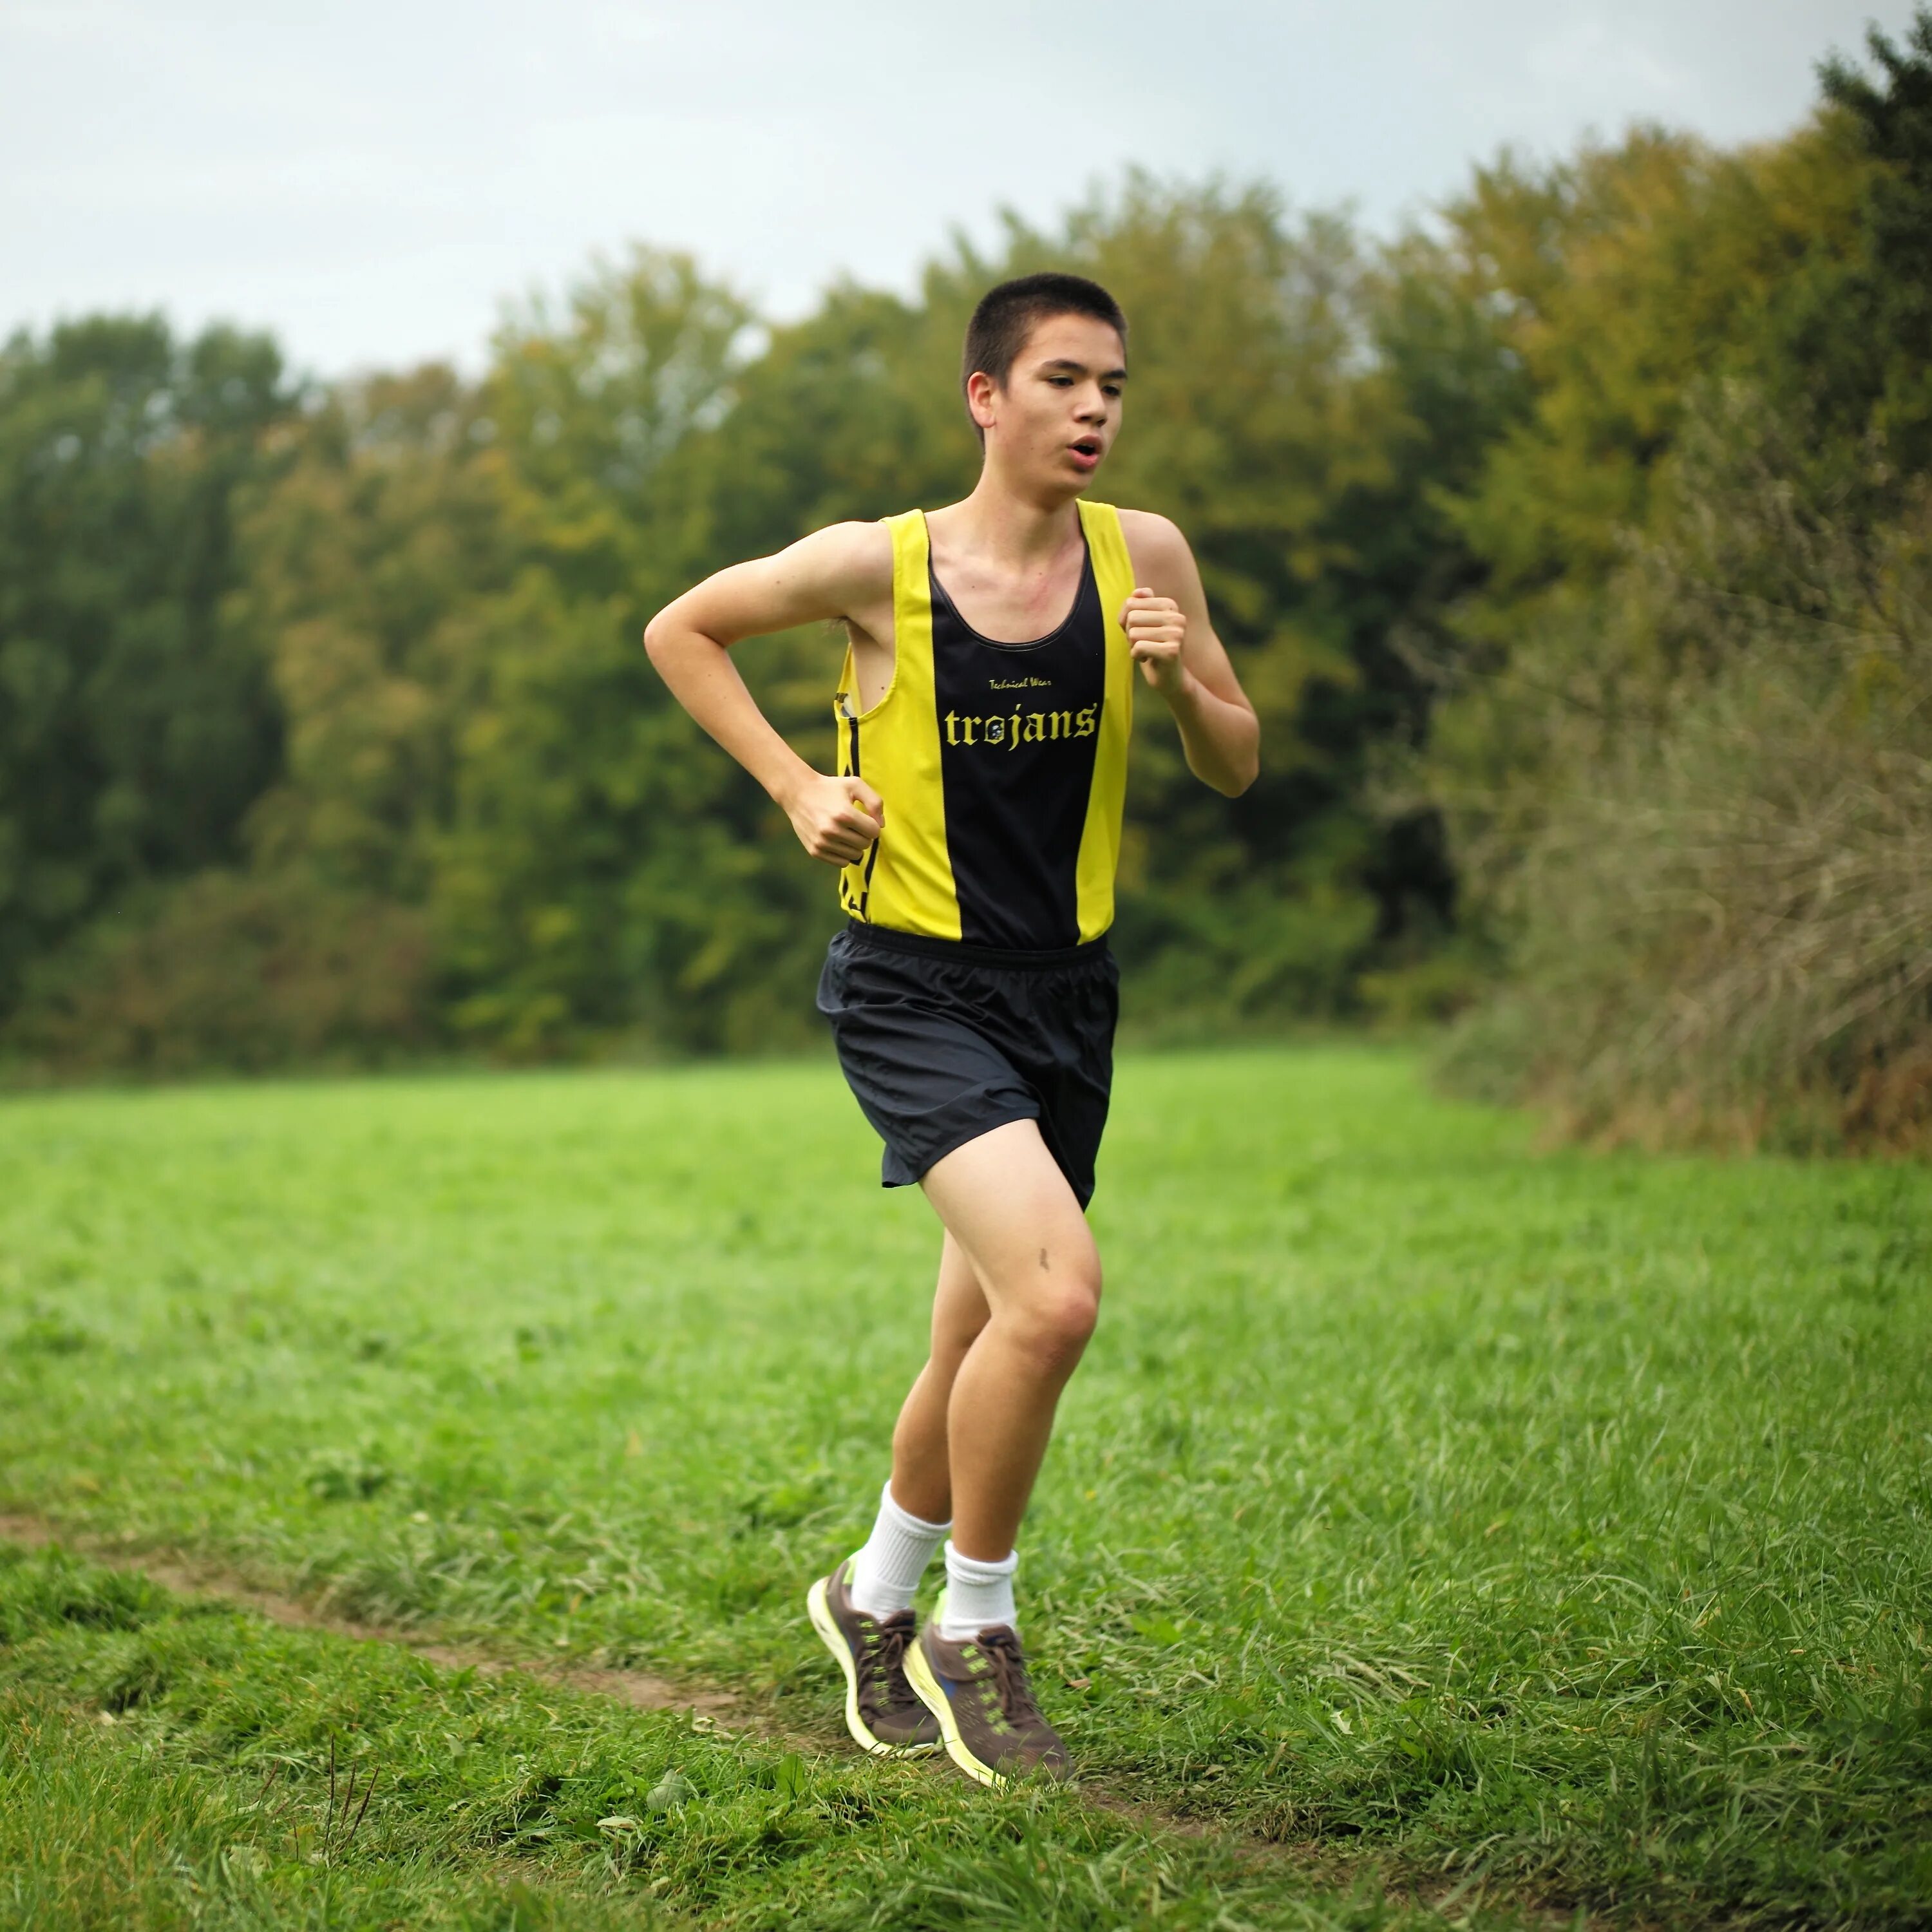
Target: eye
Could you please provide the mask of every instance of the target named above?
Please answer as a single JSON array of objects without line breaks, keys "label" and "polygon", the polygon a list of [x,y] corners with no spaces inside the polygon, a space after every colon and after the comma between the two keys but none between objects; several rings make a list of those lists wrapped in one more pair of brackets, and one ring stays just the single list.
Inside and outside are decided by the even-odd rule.
[{"label": "eye", "polygon": [[1123,392],[1120,386],[1114,384],[1102,384],[1103,392],[1111,398],[1118,398]]},{"label": "eye", "polygon": [[1056,374],[1048,377],[1048,382],[1055,386],[1071,387],[1073,380],[1070,376],[1062,374]]}]

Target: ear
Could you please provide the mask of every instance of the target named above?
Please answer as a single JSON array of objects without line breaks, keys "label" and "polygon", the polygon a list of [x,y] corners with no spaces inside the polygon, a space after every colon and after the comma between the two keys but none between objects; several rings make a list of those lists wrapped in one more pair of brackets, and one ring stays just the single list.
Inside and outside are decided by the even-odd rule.
[{"label": "ear", "polygon": [[989,374],[977,370],[969,377],[965,389],[968,404],[972,421],[983,431],[993,428],[997,414],[996,402],[1000,387]]}]

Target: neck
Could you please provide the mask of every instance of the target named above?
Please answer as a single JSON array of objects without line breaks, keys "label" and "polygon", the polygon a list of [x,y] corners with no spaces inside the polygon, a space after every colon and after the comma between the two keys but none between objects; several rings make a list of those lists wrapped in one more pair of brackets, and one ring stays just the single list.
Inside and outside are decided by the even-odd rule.
[{"label": "neck", "polygon": [[973,492],[953,508],[956,529],[970,549],[996,555],[1022,565],[1043,562],[1058,555],[1072,536],[1079,523],[1076,498],[1059,491],[1046,495],[1016,488],[1003,475],[990,454]]}]

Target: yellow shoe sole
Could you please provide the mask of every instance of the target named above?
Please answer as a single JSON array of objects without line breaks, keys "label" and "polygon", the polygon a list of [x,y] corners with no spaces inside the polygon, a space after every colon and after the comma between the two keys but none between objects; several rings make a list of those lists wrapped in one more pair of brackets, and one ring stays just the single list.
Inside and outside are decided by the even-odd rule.
[{"label": "yellow shoe sole", "polygon": [[856,1668],[848,1646],[830,1612],[826,1579],[820,1579],[812,1585],[807,1594],[807,1608],[812,1624],[840,1666],[846,1683],[844,1713],[847,1727],[854,1742],[870,1754],[888,1757],[914,1757],[930,1755],[939,1748],[934,1743],[896,1745],[878,1739],[867,1727],[859,1709]]},{"label": "yellow shoe sole", "polygon": [[1005,1790],[1010,1781],[998,1771],[980,1761],[964,1743],[949,1700],[926,1660],[922,1645],[916,1638],[906,1652],[906,1672],[910,1687],[940,1724],[946,1754],[957,1766],[980,1784],[995,1790]]}]

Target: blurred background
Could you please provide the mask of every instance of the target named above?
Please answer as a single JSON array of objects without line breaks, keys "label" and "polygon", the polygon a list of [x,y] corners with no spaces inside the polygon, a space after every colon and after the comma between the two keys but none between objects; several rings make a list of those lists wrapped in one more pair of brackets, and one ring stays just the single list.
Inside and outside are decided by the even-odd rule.
[{"label": "blurred background", "polygon": [[[1224,1039],[1315,1024],[1442,1032],[1442,1073],[1462,1090],[1538,1103],[1564,1132],[1811,1148],[1925,1146],[1932,1138],[1932,14],[1827,4],[1313,5],[1124,2],[1101,20],[1028,6],[368,6],[308,10],[68,2],[1,5],[0,711],[0,1065],[10,1080],[793,1050],[818,1039],[811,999],[836,896],[764,798],[665,698],[638,641],[650,614],[699,575],[829,521],[950,500],[977,469],[956,385],[964,318],[992,280],[1048,265],[1096,275],[1129,311],[1134,376],[1124,436],[1098,494],[1180,520],[1264,729],[1264,777],[1234,802],[1191,782],[1160,706],[1141,707],[1116,940],[1138,1038]],[[838,639],[820,628],[742,650],[753,686],[801,752],[826,763]]]}]

